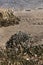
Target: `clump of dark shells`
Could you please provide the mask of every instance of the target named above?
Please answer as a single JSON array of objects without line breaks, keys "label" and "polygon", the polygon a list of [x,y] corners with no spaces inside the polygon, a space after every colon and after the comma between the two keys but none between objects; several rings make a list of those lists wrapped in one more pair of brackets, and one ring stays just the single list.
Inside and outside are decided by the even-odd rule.
[{"label": "clump of dark shells", "polygon": [[[40,41],[34,38],[36,37],[34,37],[30,34],[28,34],[20,31],[11,36],[11,38],[6,42],[6,46],[4,47],[6,47],[4,51],[2,51],[6,54],[4,54],[5,61],[3,62],[7,61],[5,62],[9,64],[6,65],[10,64],[9,65],[13,64],[14,65],[43,65],[43,61],[42,63],[43,59],[43,44],[38,45],[40,44],[36,45],[38,44],[34,45],[34,44],[38,42],[36,41]],[[35,41],[34,42],[34,40],[35,40]],[[4,53],[2,53],[2,54],[3,54]],[[28,57],[27,58],[27,56],[28,56]],[[26,58],[25,59],[25,57],[26,57]]]}]

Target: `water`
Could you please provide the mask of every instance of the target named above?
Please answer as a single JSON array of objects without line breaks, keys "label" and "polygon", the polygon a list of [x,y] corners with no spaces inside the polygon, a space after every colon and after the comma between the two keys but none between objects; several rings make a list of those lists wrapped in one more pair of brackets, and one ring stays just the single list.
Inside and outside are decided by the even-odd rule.
[{"label": "water", "polygon": [[24,9],[35,8],[39,8],[37,7],[43,8],[43,0],[0,0],[0,7],[6,7],[4,8],[8,7],[6,8],[11,7],[12,7],[16,9]]}]

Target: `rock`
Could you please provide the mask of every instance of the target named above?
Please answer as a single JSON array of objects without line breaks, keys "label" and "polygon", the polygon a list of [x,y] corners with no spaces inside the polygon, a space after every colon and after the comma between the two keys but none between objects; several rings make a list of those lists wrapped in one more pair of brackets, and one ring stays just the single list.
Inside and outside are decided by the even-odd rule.
[{"label": "rock", "polygon": [[3,25],[5,27],[16,24],[19,24],[20,19],[14,15],[12,11],[8,10],[8,11],[3,12],[5,13],[1,12],[0,13],[0,24],[1,28]]}]

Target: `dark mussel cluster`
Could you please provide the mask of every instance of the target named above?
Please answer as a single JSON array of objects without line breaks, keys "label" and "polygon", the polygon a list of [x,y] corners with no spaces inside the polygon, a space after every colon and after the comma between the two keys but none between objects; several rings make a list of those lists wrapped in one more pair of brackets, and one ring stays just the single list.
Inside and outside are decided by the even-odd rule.
[{"label": "dark mussel cluster", "polygon": [[[3,49],[1,50],[0,48],[0,55],[1,63],[0,61],[1,65],[3,64],[6,65],[12,65],[10,64],[17,65],[43,65],[43,61],[42,63],[43,59],[43,44],[38,45],[40,44],[36,45],[38,44],[34,45],[36,43],[37,43],[38,40],[34,39],[34,37],[33,37],[29,34],[19,31],[20,32],[15,33],[17,34],[12,35],[10,39],[6,42],[5,50]],[[28,58],[27,56],[28,54]],[[34,41],[35,40],[37,41]],[[25,59],[25,57],[26,57],[26,58]]]},{"label": "dark mussel cluster", "polygon": [[[27,53],[28,55],[35,55],[36,53],[37,55],[41,55],[43,53],[43,44],[42,45],[35,45],[34,43],[37,43],[37,42],[34,42],[34,40],[33,37],[30,35],[20,31],[19,32],[11,36],[11,38],[9,39],[9,41],[6,42],[6,49],[9,49],[10,48],[10,49],[14,49],[15,53],[19,54],[19,51],[21,53],[22,52],[22,54],[24,54]],[[35,46],[33,46],[34,44]],[[32,44],[33,44],[33,45]],[[21,50],[22,49],[22,50]]]}]

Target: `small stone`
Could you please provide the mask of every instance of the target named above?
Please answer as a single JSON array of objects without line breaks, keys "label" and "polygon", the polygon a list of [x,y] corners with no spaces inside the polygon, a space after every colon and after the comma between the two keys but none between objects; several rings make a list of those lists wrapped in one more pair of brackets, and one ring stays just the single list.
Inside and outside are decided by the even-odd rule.
[{"label": "small stone", "polygon": [[37,57],[37,54],[35,54],[35,57]]},{"label": "small stone", "polygon": [[28,60],[29,60],[29,58],[25,59]]}]

